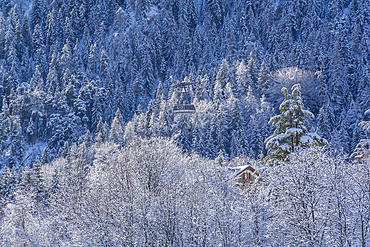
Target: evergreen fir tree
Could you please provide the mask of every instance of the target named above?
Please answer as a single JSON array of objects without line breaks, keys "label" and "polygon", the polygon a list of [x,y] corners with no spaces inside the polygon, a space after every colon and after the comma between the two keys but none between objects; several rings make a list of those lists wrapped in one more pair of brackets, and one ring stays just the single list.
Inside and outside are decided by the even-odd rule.
[{"label": "evergreen fir tree", "polygon": [[245,125],[244,120],[242,116],[241,111],[239,104],[239,100],[235,99],[232,106],[231,118],[230,125],[231,141],[230,152],[230,156],[231,158],[240,156],[247,153],[249,148],[247,139],[245,131]]},{"label": "evergreen fir tree", "polygon": [[103,114],[103,106],[102,104],[100,94],[99,96],[98,92],[95,92],[95,94],[93,98],[92,108],[91,125],[92,129],[95,129],[96,127],[96,133],[98,133],[98,126],[101,121]]},{"label": "evergreen fir tree", "polygon": [[193,152],[194,152],[200,155],[204,155],[204,152],[203,139],[198,126],[197,124],[193,124],[194,128],[193,132],[192,133],[192,142]]},{"label": "evergreen fir tree", "polygon": [[253,57],[253,54],[251,53],[248,58],[248,62],[246,70],[246,86],[248,87],[250,86],[255,93],[258,88],[257,81],[257,74],[255,61]]},{"label": "evergreen fir tree", "polygon": [[4,51],[5,45],[5,20],[2,12],[1,11],[0,18],[0,59],[4,59],[5,57],[5,49]]},{"label": "evergreen fir tree", "polygon": [[[8,132],[10,131],[8,127],[9,125],[9,110],[6,98],[5,96],[3,99],[2,107],[2,111],[0,114],[0,149],[1,153],[3,153],[5,148],[7,147],[6,143],[8,136]],[[0,167],[1,169],[4,167]]]},{"label": "evergreen fir tree", "polygon": [[50,153],[48,147],[45,147],[41,158],[40,163],[42,165],[49,163],[51,160]]},{"label": "evergreen fir tree", "polygon": [[150,124],[152,117],[154,109],[154,100],[151,100],[149,103],[147,112],[145,114],[145,128],[144,126],[145,136],[148,138],[150,138],[152,134],[150,130],[151,128]]},{"label": "evergreen fir tree", "polygon": [[361,140],[365,139],[365,137],[366,137],[364,132],[359,124],[361,122],[358,120],[357,119],[355,127],[352,134],[351,148],[351,152],[352,154],[355,150],[357,146],[357,144],[359,144]]},{"label": "evergreen fir tree", "polygon": [[66,40],[67,40],[73,44],[75,43],[76,39],[76,32],[72,24],[73,20],[72,19],[71,21],[72,15],[70,19],[68,16],[65,18],[64,25],[63,29],[64,27],[63,34],[64,34],[63,38]]},{"label": "evergreen fir tree", "polygon": [[103,126],[100,133],[101,133],[103,142],[104,142],[108,141],[110,132],[110,130],[107,122],[104,122]]},{"label": "evergreen fir tree", "polygon": [[43,26],[44,16],[44,4],[43,0],[34,0],[32,5],[31,14],[30,12],[31,26],[30,25],[31,30],[33,30],[37,24],[41,26]]},{"label": "evergreen fir tree", "polygon": [[226,138],[225,134],[224,117],[224,113],[219,105],[218,106],[216,105],[215,113],[213,118],[212,119],[210,129],[209,144],[208,148],[211,150],[209,150],[210,156],[211,158],[215,158],[217,154],[217,152],[221,150],[225,153],[225,138]]},{"label": "evergreen fir tree", "polygon": [[33,174],[31,173],[35,172],[27,165],[22,171],[20,185],[22,188],[28,191],[31,191],[34,185],[33,182]]},{"label": "evergreen fir tree", "polygon": [[243,104],[244,102],[245,108],[243,112],[245,116],[250,116],[254,114],[255,114],[257,107],[258,109],[258,104],[259,104],[253,92],[253,90],[251,86],[249,86],[248,89],[247,94],[243,101],[242,100]]},{"label": "evergreen fir tree", "polygon": [[41,27],[38,23],[36,25],[33,30],[34,30],[32,36],[33,46],[36,65],[40,65],[40,71],[42,75],[44,79],[46,75],[47,64],[46,59],[46,49],[45,47],[43,35]]},{"label": "evergreen fir tree", "polygon": [[59,182],[58,171],[55,169],[53,174],[52,177],[51,185],[48,190],[47,193],[47,195],[48,197],[54,194],[59,188]]},{"label": "evergreen fir tree", "polygon": [[261,65],[261,66],[258,77],[258,91],[260,96],[265,95],[267,98],[268,96],[267,94],[266,96],[267,90],[269,87],[268,69],[264,60]]},{"label": "evergreen fir tree", "polygon": [[349,154],[350,150],[350,138],[349,133],[348,133],[344,123],[342,120],[341,124],[341,128],[339,130],[338,134],[340,138],[340,142],[338,143],[336,143],[336,147],[341,150],[342,150],[346,153]]},{"label": "evergreen fir tree", "polygon": [[63,72],[67,69],[71,70],[70,69],[72,64],[72,53],[70,44],[70,40],[67,38],[61,52],[61,55],[59,59],[59,65]]},{"label": "evergreen fir tree", "polygon": [[88,56],[87,67],[87,76],[91,79],[95,79],[95,78],[97,71],[98,52],[98,51],[96,42],[94,44],[90,46],[90,51]]},{"label": "evergreen fir tree", "polygon": [[153,49],[153,45],[151,41],[145,38],[142,45],[145,50],[145,54],[143,58],[142,68],[141,72],[142,76],[142,84],[145,91],[149,98],[152,96],[152,93],[155,88],[154,72],[152,60],[150,53]]},{"label": "evergreen fir tree", "polygon": [[246,95],[248,89],[247,82],[247,72],[245,64],[244,66],[244,61],[242,60],[238,66],[236,70],[236,81],[237,85],[236,94],[235,94],[237,99]]},{"label": "evergreen fir tree", "polygon": [[258,118],[258,114],[257,116],[253,115],[251,115],[251,119],[249,124],[250,136],[250,140],[249,144],[251,149],[251,152],[249,152],[249,156],[255,159],[256,159],[261,152],[263,152],[263,137],[261,131],[261,127],[262,123],[261,122]]},{"label": "evergreen fir tree", "polygon": [[123,130],[119,119],[119,115],[118,117],[116,113],[116,115],[113,120],[111,125],[109,138],[108,140],[113,143],[120,145],[124,144],[123,143]]},{"label": "evergreen fir tree", "polygon": [[10,141],[10,151],[11,151],[9,159],[9,167],[16,167],[18,168],[23,160],[24,150],[23,136],[22,136],[20,123],[18,117],[11,117],[10,124],[11,124]]},{"label": "evergreen fir tree", "polygon": [[331,120],[329,110],[329,105],[327,104],[320,108],[319,115],[317,119],[318,121],[317,125],[318,129],[318,134],[322,136],[324,138],[328,140],[331,132]]},{"label": "evergreen fir tree", "polygon": [[69,145],[68,141],[65,141],[63,147],[60,148],[59,152],[59,156],[66,157],[69,155]]},{"label": "evergreen fir tree", "polygon": [[269,124],[272,124],[276,128],[273,134],[265,140],[266,147],[268,150],[268,156],[265,158],[270,162],[288,158],[288,155],[297,151],[301,148],[309,147],[313,145],[320,146],[327,144],[327,141],[315,133],[309,133],[306,126],[307,124],[306,116],[314,119],[314,115],[309,111],[304,109],[304,107],[301,96],[300,88],[301,88],[299,84],[295,84],[292,88],[292,95],[288,94],[287,88],[281,88],[285,98],[279,107],[280,115],[275,116],[270,119]]},{"label": "evergreen fir tree", "polygon": [[57,16],[57,12],[54,7],[47,15],[46,24],[46,29],[47,27],[46,34],[46,42],[47,50],[50,57],[50,51],[53,50],[52,47],[56,43],[58,42],[58,33],[56,20]]},{"label": "evergreen fir tree", "polygon": [[38,157],[36,157],[36,160],[34,164],[33,165],[32,184],[35,195],[35,198],[37,202],[41,202],[45,199],[46,193],[44,186],[44,182],[42,170],[42,165]]},{"label": "evergreen fir tree", "polygon": [[16,181],[14,176],[13,175],[13,174],[8,166],[5,166],[2,171],[1,182],[1,186],[0,195],[5,199],[9,199],[11,196],[13,192],[15,185]]},{"label": "evergreen fir tree", "polygon": [[54,93],[57,87],[59,87],[59,84],[57,72],[55,66],[50,66],[49,68],[49,72],[46,79],[46,88],[52,93]]},{"label": "evergreen fir tree", "polygon": [[188,116],[185,115],[187,114],[181,114],[178,125],[177,124],[178,133],[174,135],[174,137],[179,147],[185,152],[190,152],[192,149],[192,142],[191,125],[189,121]]},{"label": "evergreen fir tree", "polygon": [[111,74],[111,64],[109,63],[109,59],[104,50],[102,50],[100,60],[100,76],[103,86],[107,89],[108,89],[111,94],[114,94],[115,87],[113,78]]},{"label": "evergreen fir tree", "polygon": [[331,80],[332,89],[331,97],[331,101],[333,104],[334,114],[339,115],[343,108],[347,105],[349,97],[348,98],[349,94],[343,92],[349,92],[349,88],[348,86],[346,74],[343,72],[345,71],[343,67],[340,51],[340,48],[338,43],[336,43],[334,47],[331,72],[332,75]]},{"label": "evergreen fir tree", "polygon": [[363,69],[363,72],[361,77],[360,75],[359,92],[358,99],[359,105],[361,108],[362,109],[368,109],[370,106],[370,67],[369,65],[365,65]]},{"label": "evergreen fir tree", "polygon": [[223,90],[227,83],[231,81],[231,78],[229,65],[226,59],[224,59],[221,64],[216,76],[216,80],[215,83],[216,85],[219,84],[220,89]]},{"label": "evergreen fir tree", "polygon": [[72,69],[72,73],[75,74],[77,79],[81,81],[86,77],[85,70],[83,64],[82,56],[81,51],[79,44],[79,40],[77,39],[74,47],[73,50],[72,65],[73,63]]},{"label": "evergreen fir tree", "polygon": [[15,48],[16,44],[16,42],[14,28],[11,24],[10,26],[9,24],[8,29],[5,34],[5,48],[4,46],[5,52],[5,56],[7,57],[7,61],[8,65],[11,65],[13,61],[16,61],[17,57],[17,52]]},{"label": "evergreen fir tree", "polygon": [[87,148],[90,148],[92,146],[93,142],[92,136],[89,130],[87,130],[87,131],[84,138],[84,142]]},{"label": "evergreen fir tree", "polygon": [[166,137],[171,137],[172,133],[172,127],[174,119],[174,118],[171,107],[166,101],[162,101],[160,108],[157,125],[158,132],[159,136]]},{"label": "evergreen fir tree", "polygon": [[221,167],[222,167],[226,166],[226,162],[225,160],[224,153],[221,149],[218,153],[218,155],[215,160],[216,164],[220,166]]}]

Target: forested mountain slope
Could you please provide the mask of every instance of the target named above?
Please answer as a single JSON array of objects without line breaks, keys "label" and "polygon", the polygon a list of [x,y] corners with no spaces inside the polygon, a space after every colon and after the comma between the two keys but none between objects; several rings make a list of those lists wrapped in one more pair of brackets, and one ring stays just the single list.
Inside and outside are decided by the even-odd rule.
[{"label": "forested mountain slope", "polygon": [[[370,5],[368,0],[142,0],[0,0],[0,246],[368,246],[370,242],[370,155],[369,121],[370,105]],[[254,166],[256,180],[236,186],[235,170],[242,166]],[[182,102],[192,103],[196,109],[195,114],[174,114],[173,107]],[[180,82],[186,86],[188,95],[181,92]]]},{"label": "forested mountain slope", "polygon": [[[175,1],[171,0],[104,0],[90,1],[80,0],[64,1],[34,0],[27,7],[27,1],[18,6],[14,0],[0,2],[0,93],[1,97],[0,130],[0,150],[2,166],[18,167],[34,162],[37,152],[30,151],[36,143],[47,147],[43,157],[48,161],[59,156],[66,147],[91,134],[91,138],[109,138],[116,111],[120,110],[119,123],[124,135],[121,145],[133,135],[173,137],[184,151],[194,150],[201,155],[213,158],[221,151],[232,157],[244,155],[256,158],[261,154],[266,154],[263,144],[264,139],[271,134],[271,127],[267,123],[283,99],[280,92],[282,86],[289,88],[296,83],[302,84],[302,97],[306,105],[316,116],[309,127],[349,154],[364,134],[358,124],[362,120],[364,111],[370,107],[370,6],[367,0],[300,1],[194,0]],[[189,89],[198,112],[192,116],[173,116],[171,109],[178,96],[173,86],[179,80],[194,83]]]}]

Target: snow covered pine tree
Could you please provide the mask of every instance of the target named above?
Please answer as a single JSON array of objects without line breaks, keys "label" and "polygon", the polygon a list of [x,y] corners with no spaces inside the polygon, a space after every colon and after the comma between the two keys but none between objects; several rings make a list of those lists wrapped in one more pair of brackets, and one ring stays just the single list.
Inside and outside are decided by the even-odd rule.
[{"label": "snow covered pine tree", "polygon": [[327,141],[316,133],[308,133],[306,126],[307,122],[306,117],[314,118],[314,114],[309,111],[304,109],[304,105],[302,101],[300,89],[301,89],[300,83],[292,86],[292,95],[289,94],[287,88],[283,87],[281,90],[285,98],[279,108],[280,114],[271,118],[269,123],[276,127],[274,133],[265,140],[265,144],[268,151],[268,155],[266,159],[268,163],[273,164],[272,162],[278,160],[283,160],[287,158],[289,154],[293,153],[303,148],[311,146],[322,146],[327,144]]}]

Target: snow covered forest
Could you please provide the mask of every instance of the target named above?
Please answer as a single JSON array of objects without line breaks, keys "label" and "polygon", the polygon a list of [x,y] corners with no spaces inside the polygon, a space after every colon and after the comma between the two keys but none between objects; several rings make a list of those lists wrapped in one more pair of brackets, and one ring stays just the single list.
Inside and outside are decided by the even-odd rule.
[{"label": "snow covered forest", "polygon": [[[367,0],[83,0],[0,0],[0,246],[331,246],[370,246],[370,111],[370,79],[370,4]],[[242,189],[236,186],[229,168],[248,164],[256,168],[257,180]],[[196,107],[195,114],[174,114],[173,106],[186,101]],[[182,93],[179,83],[186,84],[188,95]]]}]

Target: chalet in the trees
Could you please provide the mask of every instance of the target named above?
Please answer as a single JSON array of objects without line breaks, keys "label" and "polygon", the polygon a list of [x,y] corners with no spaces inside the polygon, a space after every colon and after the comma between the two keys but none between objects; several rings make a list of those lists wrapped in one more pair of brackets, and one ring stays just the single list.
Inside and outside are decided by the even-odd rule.
[{"label": "chalet in the trees", "polygon": [[255,169],[251,166],[249,164],[247,165],[235,167],[230,167],[229,169],[232,173],[233,171],[233,180],[235,181],[236,185],[240,187],[241,188],[250,183],[254,182],[256,178]]}]

